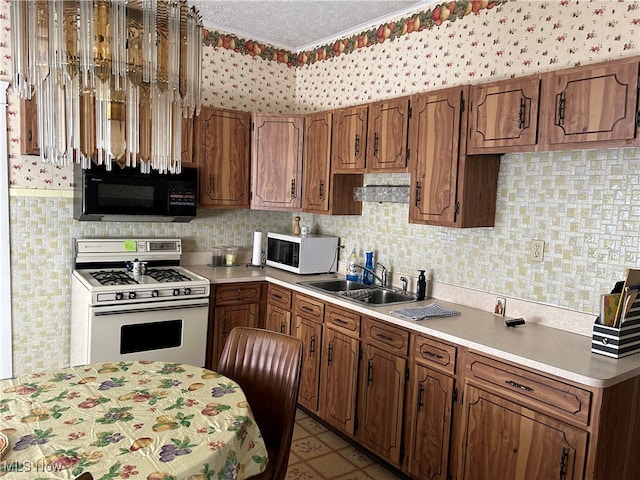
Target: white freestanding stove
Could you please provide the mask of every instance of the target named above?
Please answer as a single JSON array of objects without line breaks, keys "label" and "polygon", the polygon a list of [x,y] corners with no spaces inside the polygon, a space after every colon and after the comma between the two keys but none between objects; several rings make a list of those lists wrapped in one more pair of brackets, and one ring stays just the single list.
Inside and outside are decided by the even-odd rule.
[{"label": "white freestanding stove", "polygon": [[142,360],[153,360],[186,363],[203,367],[205,362],[210,286],[209,280],[179,266],[182,249],[180,239],[74,239],[74,269],[72,277],[72,310],[70,364],[75,365],[98,362],[112,362]]}]

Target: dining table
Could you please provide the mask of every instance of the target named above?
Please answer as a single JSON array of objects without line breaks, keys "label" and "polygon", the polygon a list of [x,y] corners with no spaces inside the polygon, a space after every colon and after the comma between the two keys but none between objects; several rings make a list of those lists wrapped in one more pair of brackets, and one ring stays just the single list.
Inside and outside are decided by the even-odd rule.
[{"label": "dining table", "polygon": [[175,480],[244,479],[258,474],[265,470],[268,459],[267,450],[244,393],[236,382],[211,370],[186,364],[149,361],[87,364],[0,380],[0,431],[8,441],[0,462],[0,479],[73,479],[88,471],[95,480],[120,479]]}]

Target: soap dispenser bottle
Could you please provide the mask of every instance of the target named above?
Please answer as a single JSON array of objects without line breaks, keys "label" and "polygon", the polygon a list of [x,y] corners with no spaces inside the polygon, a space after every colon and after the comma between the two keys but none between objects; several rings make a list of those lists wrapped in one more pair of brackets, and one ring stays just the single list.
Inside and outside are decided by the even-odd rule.
[{"label": "soap dispenser bottle", "polygon": [[369,285],[374,285],[374,277],[372,272],[374,271],[373,258],[373,251],[366,251],[365,254],[366,257],[365,262],[365,266],[366,270],[363,270],[363,275],[362,280],[364,284]]},{"label": "soap dispenser bottle", "polygon": [[358,260],[356,248],[353,248],[348,260],[348,263],[346,276],[346,280],[351,281],[360,282],[360,277],[357,271],[357,262]]},{"label": "soap dispenser bottle", "polygon": [[425,270],[419,270],[419,275],[417,283],[417,288],[416,299],[419,300],[423,300],[425,299],[426,289],[426,285]]}]

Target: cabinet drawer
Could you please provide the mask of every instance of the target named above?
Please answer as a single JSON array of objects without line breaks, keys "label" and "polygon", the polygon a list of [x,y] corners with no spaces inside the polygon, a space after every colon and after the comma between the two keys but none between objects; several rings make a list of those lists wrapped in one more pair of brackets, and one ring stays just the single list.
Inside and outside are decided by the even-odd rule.
[{"label": "cabinet drawer", "polygon": [[451,375],[455,374],[456,352],[456,347],[420,335],[416,337],[414,349],[414,361],[423,365],[435,368]]},{"label": "cabinet drawer", "polygon": [[468,360],[465,373],[467,380],[472,379],[489,386],[496,392],[514,399],[521,404],[586,425],[588,424],[591,399],[591,392],[576,387],[526,370],[475,354],[471,353]]},{"label": "cabinet drawer", "polygon": [[404,356],[407,356],[409,351],[409,332],[401,329],[393,324],[378,321],[365,316],[363,339],[368,343],[374,344],[389,352]]},{"label": "cabinet drawer", "polygon": [[295,294],[294,299],[294,314],[321,323],[323,322],[324,312],[324,303],[307,296],[299,294]]},{"label": "cabinet drawer", "polygon": [[270,284],[269,283],[267,298],[267,302],[273,304],[280,306],[290,311],[291,306],[292,296],[292,291],[286,288]]},{"label": "cabinet drawer", "polygon": [[257,283],[252,283],[250,284],[229,284],[216,287],[215,300],[216,305],[235,304],[253,302],[260,302],[261,292],[261,284]]},{"label": "cabinet drawer", "polygon": [[332,329],[340,331],[350,336],[356,337],[360,337],[360,326],[361,320],[359,314],[330,305],[326,306],[325,324],[331,326]]}]

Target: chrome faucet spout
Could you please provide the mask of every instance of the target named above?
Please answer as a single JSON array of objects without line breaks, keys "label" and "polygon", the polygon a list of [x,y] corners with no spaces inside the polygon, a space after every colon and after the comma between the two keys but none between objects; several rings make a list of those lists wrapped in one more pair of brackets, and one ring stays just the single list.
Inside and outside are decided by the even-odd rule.
[{"label": "chrome faucet spout", "polygon": [[375,271],[368,268],[364,266],[356,264],[355,267],[367,272],[371,273],[374,278],[375,279],[379,282],[380,286],[385,287],[387,286],[387,279],[386,268],[382,265],[378,263],[378,266],[382,267],[383,271],[382,276],[378,276],[378,275]]}]

